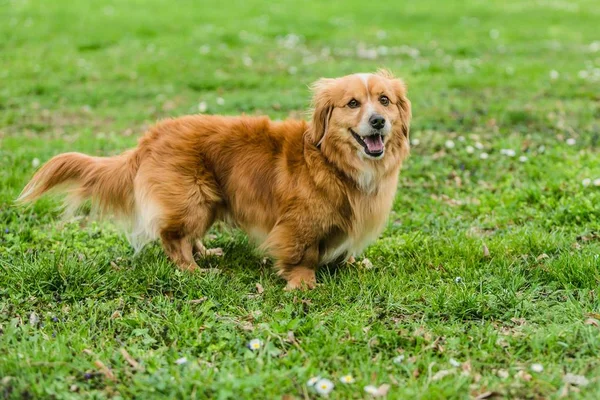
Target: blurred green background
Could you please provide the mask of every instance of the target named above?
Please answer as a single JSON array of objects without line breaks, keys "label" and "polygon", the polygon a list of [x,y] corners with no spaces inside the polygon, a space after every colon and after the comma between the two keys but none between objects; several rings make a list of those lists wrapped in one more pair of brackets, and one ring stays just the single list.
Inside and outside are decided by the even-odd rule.
[{"label": "blurred green background", "polygon": [[[316,398],[306,381],[317,374],[335,382],[331,398],[365,398],[364,386],[390,384],[389,398],[464,398],[494,395],[507,398],[599,397],[600,303],[596,292],[599,284],[600,124],[600,8],[596,0],[345,2],[305,1],[32,1],[0,0],[0,394],[8,398]],[[412,153],[403,170],[394,209],[384,235],[364,253],[370,262],[319,271],[320,287],[308,293],[284,294],[282,282],[239,232],[216,227],[207,244],[225,248],[225,258],[199,260],[200,266],[221,268],[219,275],[182,274],[174,269],[156,244],[135,257],[123,234],[109,223],[94,223],[86,217],[61,224],[58,200],[48,197],[25,209],[12,202],[39,165],[60,152],[79,151],[97,155],[113,155],[133,146],[145,129],[159,119],[192,113],[268,115],[275,119],[307,117],[310,83],[318,78],[370,71],[385,66],[407,82],[413,106]],[[244,347],[253,337],[263,340],[262,350],[254,353]],[[136,369],[120,352],[125,348],[144,368]],[[100,359],[114,374],[113,380],[93,363]],[[356,383],[346,386],[337,379],[350,372]]]}]

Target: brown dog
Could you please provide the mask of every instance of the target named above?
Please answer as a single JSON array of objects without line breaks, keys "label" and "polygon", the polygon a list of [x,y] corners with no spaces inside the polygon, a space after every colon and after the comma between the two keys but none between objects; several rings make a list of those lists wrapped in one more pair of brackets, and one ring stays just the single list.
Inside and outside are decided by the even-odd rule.
[{"label": "brown dog", "polygon": [[384,70],[374,74],[355,74],[336,79],[321,79],[314,84],[313,115],[311,122],[293,120],[274,122],[265,117],[232,117],[197,115],[161,121],[142,137],[137,148],[115,157],[93,157],[78,153],[66,153],[54,157],[38,171],[19,197],[19,201],[32,201],[56,186],[70,185],[67,207],[75,209],[88,198],[102,211],[107,211],[130,224],[130,241],[138,249],[149,241],[160,238],[166,252],[181,270],[193,270],[198,268],[193,256],[195,250],[205,256],[208,252],[200,240],[215,221],[225,221],[241,228],[275,259],[277,272],[287,280],[287,288],[314,287],[317,265],[348,259],[361,251],[381,233],[391,208],[402,162],[409,153],[409,126],[411,111],[403,82]]}]

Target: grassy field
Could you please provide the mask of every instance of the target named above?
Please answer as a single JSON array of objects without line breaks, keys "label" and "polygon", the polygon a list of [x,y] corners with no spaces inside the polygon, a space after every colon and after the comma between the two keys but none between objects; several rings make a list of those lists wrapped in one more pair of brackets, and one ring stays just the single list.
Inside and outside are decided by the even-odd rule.
[{"label": "grassy field", "polygon": [[[314,376],[330,379],[335,385],[329,398],[369,398],[363,387],[389,385],[388,398],[463,398],[493,396],[517,398],[600,398],[600,148],[600,8],[595,0],[363,2],[232,1],[50,1],[0,0],[0,394],[7,398],[313,398],[319,396],[306,382]],[[220,268],[221,274],[187,274],[175,270],[156,243],[135,257],[123,234],[110,222],[95,222],[85,217],[62,223],[58,199],[46,198],[28,208],[18,208],[12,202],[40,163],[65,150],[108,156],[133,146],[145,128],[160,118],[192,113],[266,114],[274,118],[304,117],[309,100],[308,83],[320,77],[374,70],[385,66],[406,79],[413,104],[412,153],[403,171],[390,222],[383,236],[352,266],[319,270],[320,287],[310,292],[287,293],[267,262],[251,247],[242,233],[223,227],[214,228],[207,244],[225,248],[225,257],[199,260],[200,266]],[[262,341],[256,352],[246,347],[253,338]],[[354,384],[339,381],[346,373],[354,376]]]}]

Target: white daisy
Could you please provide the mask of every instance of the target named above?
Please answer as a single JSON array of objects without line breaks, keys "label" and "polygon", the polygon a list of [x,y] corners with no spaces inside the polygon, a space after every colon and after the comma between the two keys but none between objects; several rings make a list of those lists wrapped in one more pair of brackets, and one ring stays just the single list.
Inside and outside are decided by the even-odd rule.
[{"label": "white daisy", "polygon": [[355,380],[352,375],[348,375],[350,374],[346,375],[345,375],[340,378],[340,381],[345,384],[350,384],[355,382]]},{"label": "white daisy", "polygon": [[516,154],[516,152],[512,149],[501,149],[500,152],[502,154],[510,157],[514,157]]},{"label": "white daisy", "polygon": [[464,136],[460,136],[456,139],[458,139],[458,141],[463,142],[466,140]]},{"label": "white daisy", "polygon": [[600,178],[598,178],[593,181],[593,185],[597,187],[600,187]]},{"label": "white daisy", "polygon": [[477,149],[481,150],[485,147],[484,146],[482,143],[478,142],[475,143],[475,148],[477,148]]},{"label": "white daisy", "polygon": [[206,112],[208,107],[206,102],[204,101],[203,101],[198,104],[198,109],[200,113],[202,113]]},{"label": "white daisy", "polygon": [[216,103],[221,106],[225,104],[225,100],[221,97],[219,97],[216,99]]},{"label": "white daisy", "polygon": [[550,78],[551,80],[555,80],[559,78],[560,76],[559,72],[555,70],[551,70],[550,73]]},{"label": "white daisy", "polygon": [[465,149],[468,154],[473,154],[475,150],[473,146],[467,146]]},{"label": "white daisy", "polygon": [[401,364],[404,360],[405,358],[406,357],[402,354],[397,356],[393,359],[393,363],[396,364]]},{"label": "white daisy", "polygon": [[576,144],[576,139],[572,138],[569,138],[566,140],[566,144],[570,146],[572,146]]},{"label": "white daisy", "polygon": [[592,182],[590,178],[586,178],[582,180],[582,185],[585,187],[589,186],[591,183]]},{"label": "white daisy", "polygon": [[320,379],[319,381],[315,383],[314,387],[318,394],[319,394],[323,396],[327,396],[334,388],[334,383],[327,379]]},{"label": "white daisy", "polygon": [[528,161],[528,157],[524,156],[520,156],[519,159],[520,162],[523,163],[527,162]]},{"label": "white daisy", "polygon": [[188,361],[186,357],[184,357],[177,359],[175,362],[175,364],[180,365],[186,364]]},{"label": "white daisy", "polygon": [[449,149],[451,149],[455,147],[455,143],[451,140],[447,140],[445,143],[445,147]]},{"label": "white daisy", "polygon": [[416,138],[411,140],[411,145],[416,146],[418,146],[420,144],[420,140]]},{"label": "white daisy", "polygon": [[544,371],[544,369],[543,365],[538,363],[535,363],[530,366],[532,367],[530,367],[533,372],[540,373]]},{"label": "white daisy", "polygon": [[262,347],[263,343],[260,339],[253,339],[248,343],[247,347],[251,350],[254,351],[258,350]]},{"label": "white daisy", "polygon": [[480,154],[480,159],[485,160],[486,158],[487,160],[489,156],[488,153],[483,152],[483,153]]},{"label": "white daisy", "polygon": [[34,158],[32,161],[32,166],[33,168],[37,168],[40,164],[40,160],[38,158]]}]

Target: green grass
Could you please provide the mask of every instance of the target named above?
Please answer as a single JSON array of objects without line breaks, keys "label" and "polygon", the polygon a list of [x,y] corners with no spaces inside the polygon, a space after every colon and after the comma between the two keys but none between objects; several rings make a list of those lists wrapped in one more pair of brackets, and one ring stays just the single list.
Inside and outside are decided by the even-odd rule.
[{"label": "green grass", "polygon": [[[600,318],[600,234],[600,191],[600,187],[582,185],[583,179],[600,179],[600,11],[596,1],[491,1],[345,2],[159,1],[2,1],[0,10],[0,394],[8,398],[282,398],[315,398],[305,382],[313,376],[327,377],[336,383],[331,398],[365,398],[364,385],[390,384],[389,398],[469,398],[490,391],[499,396],[515,398],[557,398],[565,393],[564,375],[570,373],[587,377],[589,385],[569,388],[570,397],[600,398],[600,329],[592,323]],[[161,118],[196,112],[203,101],[208,113],[269,115],[274,118],[303,117],[309,101],[307,84],[320,77],[372,70],[385,66],[407,80],[414,116],[411,138],[419,141],[404,168],[391,220],[383,236],[364,253],[374,267],[323,268],[317,275],[321,286],[310,292],[284,293],[282,283],[240,232],[216,227],[207,244],[224,247],[226,257],[201,260],[199,264],[222,269],[220,275],[179,273],[155,244],[135,257],[124,236],[110,223],[82,219],[61,224],[57,199],[46,198],[23,210],[12,203],[35,169],[33,163],[68,150],[108,156],[133,146],[146,127]],[[245,345],[255,337],[265,342],[261,351],[251,352]],[[122,357],[123,348],[143,366],[137,371]],[[106,377],[95,363],[98,359],[112,370],[114,381]],[[343,386],[338,378],[350,372],[356,383]],[[470,365],[471,369],[451,366],[451,359]],[[530,370],[533,363],[543,364],[543,373]],[[515,150],[514,158],[503,154],[501,149]],[[392,362],[400,353],[406,356],[400,364]]]}]

